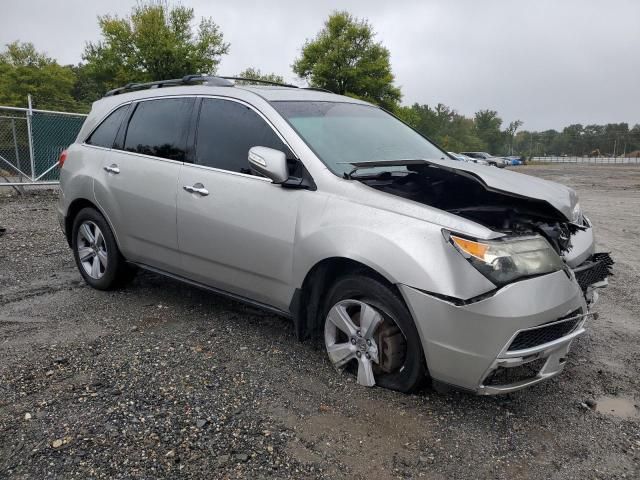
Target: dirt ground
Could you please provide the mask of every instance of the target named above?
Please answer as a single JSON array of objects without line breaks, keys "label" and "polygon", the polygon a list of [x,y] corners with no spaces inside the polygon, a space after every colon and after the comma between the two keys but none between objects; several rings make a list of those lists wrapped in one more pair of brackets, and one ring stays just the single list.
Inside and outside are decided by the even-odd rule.
[{"label": "dirt ground", "polygon": [[640,241],[640,166],[553,166],[519,167],[522,172],[566,183],[578,190],[584,210],[595,225],[600,249],[610,251],[617,263],[610,287],[602,292],[597,309],[602,315],[575,344],[562,376],[508,397],[476,397],[456,392],[441,395],[428,388],[412,396],[358,386],[349,375],[335,373],[319,344],[297,342],[289,321],[146,272],[126,289],[105,293],[84,286],[54,217],[55,193],[40,191],[22,198],[0,189],[0,225],[8,229],[0,239],[0,478],[278,478],[575,479],[640,477]]}]

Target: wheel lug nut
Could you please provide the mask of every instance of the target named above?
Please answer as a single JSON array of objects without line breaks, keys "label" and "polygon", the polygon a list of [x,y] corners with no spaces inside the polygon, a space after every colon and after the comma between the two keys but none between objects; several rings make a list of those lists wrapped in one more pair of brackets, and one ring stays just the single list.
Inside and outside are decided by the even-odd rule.
[{"label": "wheel lug nut", "polygon": [[361,330],[357,330],[357,332],[356,332],[358,336],[361,336]]},{"label": "wheel lug nut", "polygon": [[372,343],[371,340],[367,340],[367,342],[366,342],[368,346],[371,346]]},{"label": "wheel lug nut", "polygon": [[351,344],[355,345],[356,344],[356,340],[355,338],[351,338]]},{"label": "wheel lug nut", "polygon": [[360,358],[362,354],[359,350],[358,352],[357,350],[356,355],[359,359]]},{"label": "wheel lug nut", "polygon": [[368,353],[366,353],[366,358],[369,359],[371,358],[371,355]]}]

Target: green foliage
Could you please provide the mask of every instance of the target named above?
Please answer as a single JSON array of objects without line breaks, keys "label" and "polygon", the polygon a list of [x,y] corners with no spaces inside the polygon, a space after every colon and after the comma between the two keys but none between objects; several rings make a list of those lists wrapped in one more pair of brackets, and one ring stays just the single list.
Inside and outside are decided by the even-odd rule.
[{"label": "green foliage", "polygon": [[92,103],[102,97],[106,90],[103,84],[92,75],[89,68],[84,64],[78,64],[80,65],[70,67],[75,76],[75,84],[72,92],[73,96],[80,104],[85,106],[86,110],[88,111]]},{"label": "green foliage", "polygon": [[135,5],[130,16],[125,18],[107,15],[98,17],[98,21],[102,34],[102,40],[96,43],[88,42],[82,58],[86,61],[86,78],[100,86],[102,90],[118,87],[130,82],[141,82],[183,77],[188,74],[201,73],[214,74],[220,61],[220,57],[228,52],[229,45],[223,41],[223,34],[211,18],[202,18],[195,34],[191,25],[194,19],[194,9],[181,6],[169,7],[165,2],[154,2]]},{"label": "green foliage", "polygon": [[34,108],[77,111],[82,106],[73,97],[75,78],[73,70],[69,67],[59,65],[56,61],[37,51],[32,43],[21,43],[16,41],[6,45],[6,49],[0,53],[0,105],[26,107],[28,94],[31,94]]},{"label": "green foliage", "polygon": [[371,25],[365,20],[358,19],[346,12],[333,12],[325,23],[323,29],[311,40],[307,40],[302,49],[301,57],[296,59],[292,67],[298,76],[307,80],[312,86],[326,89],[336,93],[366,100],[391,110],[397,106],[401,98],[400,89],[393,84],[394,78],[391,69],[389,51],[380,43],[374,40],[375,34]]},{"label": "green foliage", "polygon": [[417,111],[413,107],[405,106],[400,106],[395,109],[393,113],[401,120],[413,128],[418,129],[421,118]]},{"label": "green foliage", "polygon": [[502,124],[502,120],[498,115],[496,111],[490,110],[481,110],[475,113],[474,122],[475,131],[478,138],[482,140],[486,146],[487,151],[493,153],[502,151],[504,144],[504,136],[500,128]]},{"label": "green foliage", "polygon": [[266,74],[262,74],[260,70],[249,67],[236,76],[249,79],[261,80],[278,83],[285,83],[283,77],[279,75],[272,73]]},{"label": "green foliage", "polygon": [[424,135],[432,140],[446,150],[459,152],[463,151],[484,150],[487,146],[477,135],[473,120],[465,117],[443,104],[439,104],[432,108],[427,105],[416,104],[410,107],[399,107],[395,112],[397,116]]}]

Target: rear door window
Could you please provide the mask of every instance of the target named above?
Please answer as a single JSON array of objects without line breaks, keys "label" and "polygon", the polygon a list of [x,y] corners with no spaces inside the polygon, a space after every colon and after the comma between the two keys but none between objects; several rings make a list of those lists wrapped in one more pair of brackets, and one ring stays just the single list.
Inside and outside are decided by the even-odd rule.
[{"label": "rear door window", "polygon": [[106,148],[112,148],[119,128],[128,111],[129,105],[127,104],[118,108],[109,115],[93,132],[85,142],[90,145],[98,146]]},{"label": "rear door window", "polygon": [[252,109],[243,104],[237,102],[219,99],[203,99],[198,125],[196,145],[196,163],[202,165],[235,172],[248,174],[252,173],[248,161],[248,153],[250,148],[256,146],[263,146],[273,148],[284,152],[289,160],[295,157],[266,121]]},{"label": "rear door window", "polygon": [[170,98],[154,100],[142,101],[137,104],[129,122],[124,143],[124,150],[128,151],[172,160],[185,161],[188,127],[195,98]]}]

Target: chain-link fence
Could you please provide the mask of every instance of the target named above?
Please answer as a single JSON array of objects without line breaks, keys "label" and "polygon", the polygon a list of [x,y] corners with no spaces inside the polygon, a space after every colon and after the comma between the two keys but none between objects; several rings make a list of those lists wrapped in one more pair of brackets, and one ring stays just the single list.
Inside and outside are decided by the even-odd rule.
[{"label": "chain-link fence", "polygon": [[58,182],[58,172],[57,163],[61,152],[73,143],[87,115],[82,114],[0,106],[0,186],[11,186],[18,187],[26,185],[43,184],[54,184]]}]

